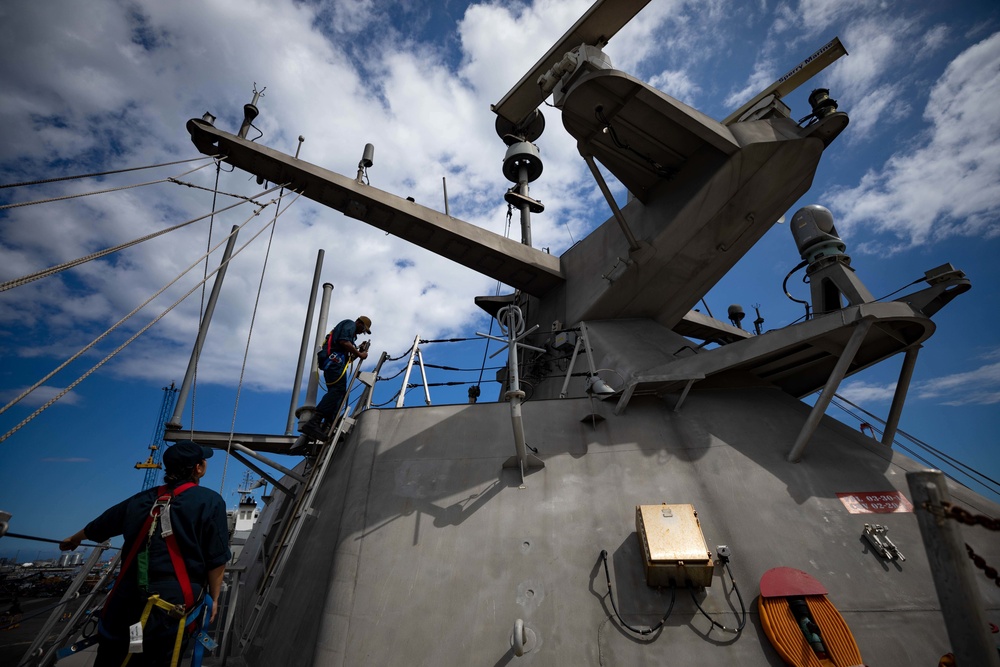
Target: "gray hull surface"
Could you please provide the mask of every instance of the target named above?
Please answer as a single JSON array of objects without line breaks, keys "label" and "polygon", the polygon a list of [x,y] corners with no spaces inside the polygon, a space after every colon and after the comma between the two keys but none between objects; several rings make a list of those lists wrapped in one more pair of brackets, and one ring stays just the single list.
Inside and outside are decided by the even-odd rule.
[{"label": "gray hull surface", "polygon": [[[537,448],[546,466],[527,475],[522,488],[517,472],[500,466],[512,454],[508,405],[501,403],[366,411],[336,453],[315,502],[255,632],[236,661],[252,665],[500,665],[518,663],[544,665],[783,665],[769,643],[756,612],[761,574],[784,565],[804,571],[821,581],[853,632],[866,663],[882,667],[932,665],[951,648],[914,513],[851,514],[837,493],[899,491],[909,498],[905,473],[922,467],[830,418],[825,417],[801,463],[784,459],[809,411],[808,406],[774,389],[694,392],[676,413],[671,400],[637,397],[622,416],[613,415],[613,404],[581,399],[530,401],[523,405],[528,444]],[[671,591],[647,587],[634,519],[636,504],[689,503],[695,507],[709,550],[726,543],[732,551],[731,567],[750,618],[740,636],[713,628],[683,587],[662,630],[642,639],[622,629],[612,610],[599,553],[607,549],[615,601],[626,622],[640,628],[655,625],[669,605]],[[740,603],[729,578],[717,564],[712,586],[696,594],[700,604],[719,624],[736,627]],[[905,562],[882,560],[861,536],[866,523],[881,523],[906,557]],[[1000,561],[996,535],[978,527],[963,527],[963,537],[990,563]],[[534,639],[525,655],[515,658],[510,640],[516,619],[522,619]],[[996,516],[1000,507],[954,488],[952,497],[974,512]],[[1000,609],[1000,591],[977,570],[976,579],[988,612]],[[252,591],[240,594],[243,615],[252,607]],[[253,565],[245,587],[252,590]]]}]

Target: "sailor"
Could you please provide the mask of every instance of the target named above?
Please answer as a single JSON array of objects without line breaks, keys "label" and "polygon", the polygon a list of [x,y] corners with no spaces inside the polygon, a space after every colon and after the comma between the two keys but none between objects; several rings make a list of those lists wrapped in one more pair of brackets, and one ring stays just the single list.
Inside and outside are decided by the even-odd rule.
[{"label": "sailor", "polygon": [[[119,667],[130,654],[129,667],[170,665],[176,641],[182,635],[181,655],[204,607],[206,593],[218,601],[226,563],[230,560],[226,508],[223,498],[216,491],[197,485],[205,473],[213,450],[190,441],[181,441],[166,449],[163,455],[165,474],[163,486],[145,490],[108,509],[84,528],[60,543],[60,551],[74,550],[85,539],[100,543],[116,535],[124,535],[121,572],[105,604],[99,624],[99,648],[95,667]],[[218,608],[212,604],[209,622],[214,620]],[[178,629],[182,620],[187,627],[185,632]]]},{"label": "sailor", "polygon": [[358,334],[371,334],[371,319],[363,315],[354,320],[344,319],[328,334],[317,354],[319,367],[323,371],[327,392],[318,405],[311,419],[300,428],[301,432],[317,440],[326,441],[329,437],[329,430],[341,408],[347,392],[347,368],[353,358],[367,359],[368,341],[359,347],[355,344]]}]

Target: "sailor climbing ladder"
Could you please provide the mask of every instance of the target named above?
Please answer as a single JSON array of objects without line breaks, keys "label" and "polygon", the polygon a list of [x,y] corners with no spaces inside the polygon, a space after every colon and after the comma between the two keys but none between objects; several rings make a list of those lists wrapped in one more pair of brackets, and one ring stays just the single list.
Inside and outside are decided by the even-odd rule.
[{"label": "sailor climbing ladder", "polygon": [[354,370],[348,383],[348,393],[334,422],[332,436],[328,444],[321,443],[317,456],[311,460],[305,481],[300,484],[294,498],[279,527],[280,533],[274,544],[265,572],[258,585],[256,602],[239,639],[240,649],[244,649],[253,638],[276,582],[281,576],[289,554],[299,535],[306,518],[314,513],[312,504],[339,442],[350,431],[356,420],[347,414],[346,407],[349,403],[350,390],[359,379],[370,388],[374,380],[374,374],[361,372],[359,363]]}]

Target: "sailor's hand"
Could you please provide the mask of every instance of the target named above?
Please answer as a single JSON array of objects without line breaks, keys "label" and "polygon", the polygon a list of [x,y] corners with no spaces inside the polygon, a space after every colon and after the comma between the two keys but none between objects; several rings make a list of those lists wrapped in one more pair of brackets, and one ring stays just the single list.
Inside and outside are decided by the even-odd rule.
[{"label": "sailor's hand", "polygon": [[82,540],[78,539],[76,535],[65,539],[60,542],[59,547],[60,551],[70,551],[75,550],[75,548],[79,546]]},{"label": "sailor's hand", "polygon": [[361,349],[358,353],[358,357],[363,360],[368,358],[368,352],[365,350]]}]

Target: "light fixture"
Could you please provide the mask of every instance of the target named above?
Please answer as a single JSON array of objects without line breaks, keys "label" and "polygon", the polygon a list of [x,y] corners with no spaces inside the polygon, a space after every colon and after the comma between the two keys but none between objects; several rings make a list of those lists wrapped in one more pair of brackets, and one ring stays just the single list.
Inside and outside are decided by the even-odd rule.
[{"label": "light fixture", "polygon": [[616,393],[616,391],[605,383],[597,374],[586,377],[586,392],[596,396],[599,398],[606,398]]}]

